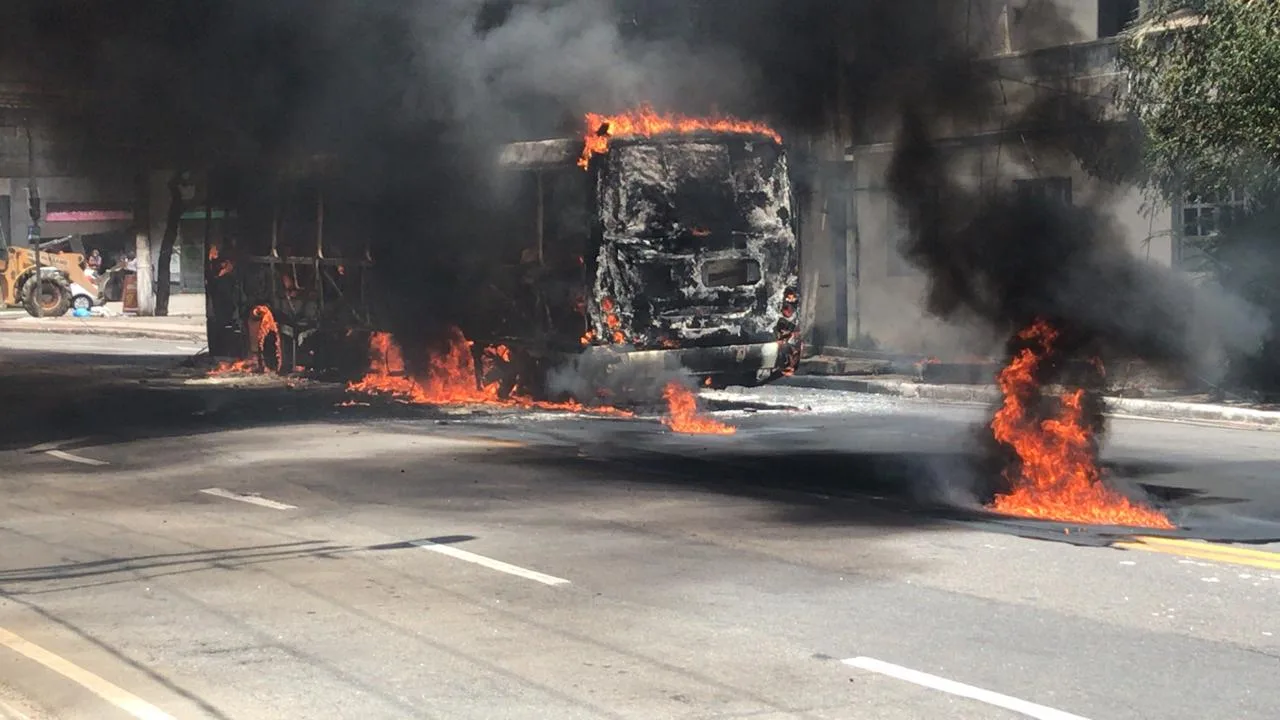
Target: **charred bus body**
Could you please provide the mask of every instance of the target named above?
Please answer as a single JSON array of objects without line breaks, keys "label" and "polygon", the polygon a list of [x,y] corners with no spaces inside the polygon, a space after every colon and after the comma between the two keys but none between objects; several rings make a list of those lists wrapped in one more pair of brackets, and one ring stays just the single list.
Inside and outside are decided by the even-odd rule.
[{"label": "charred bus body", "polygon": [[754,133],[705,133],[612,139],[608,151],[592,157],[585,173],[578,165],[583,142],[559,139],[506,146],[499,162],[512,176],[516,201],[510,236],[527,238],[523,257],[559,276],[559,286],[538,300],[550,310],[522,327],[539,329],[536,345],[548,351],[578,349],[586,359],[657,373],[682,372],[707,379],[712,386],[764,383],[794,368],[800,357],[797,223],[786,155],[775,139]]},{"label": "charred bus body", "polygon": [[326,158],[316,157],[278,173],[259,172],[256,177],[271,177],[267,184],[220,183],[220,221],[205,221],[207,329],[209,353],[216,357],[254,360],[260,368],[284,374],[299,370],[349,372],[367,364],[368,334],[383,324],[376,315],[377,297],[370,245],[357,208],[329,200],[341,196]]},{"label": "charred bus body", "polygon": [[[786,155],[780,144],[768,136],[743,133],[703,133],[615,139],[583,169],[581,139],[515,143],[500,149],[498,203],[485,225],[483,260],[458,266],[459,285],[468,288],[466,316],[456,319],[476,350],[500,344],[510,349],[510,366],[501,369],[508,389],[516,385],[535,395],[563,393],[544,382],[555,369],[573,364],[585,383],[611,384],[599,375],[627,367],[626,377],[686,373],[715,386],[763,383],[795,367],[800,355],[797,225]],[[324,171],[285,176],[271,190],[236,199],[234,220],[211,241],[207,270],[210,354],[253,359],[268,371],[342,372],[363,370],[370,332],[390,330],[379,275],[404,268],[380,269],[356,209],[331,200]]]}]

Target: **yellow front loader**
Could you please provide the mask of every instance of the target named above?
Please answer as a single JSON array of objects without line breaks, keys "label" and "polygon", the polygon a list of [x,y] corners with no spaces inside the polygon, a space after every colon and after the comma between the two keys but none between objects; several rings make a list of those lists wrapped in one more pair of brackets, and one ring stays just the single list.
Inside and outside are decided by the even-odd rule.
[{"label": "yellow front loader", "polygon": [[63,244],[70,239],[65,238],[40,245],[37,274],[37,251],[29,247],[11,246],[0,257],[0,306],[23,306],[32,316],[55,317],[65,314],[72,306],[87,309],[102,302],[102,295],[97,280],[87,272],[83,252],[54,252],[44,249]]}]

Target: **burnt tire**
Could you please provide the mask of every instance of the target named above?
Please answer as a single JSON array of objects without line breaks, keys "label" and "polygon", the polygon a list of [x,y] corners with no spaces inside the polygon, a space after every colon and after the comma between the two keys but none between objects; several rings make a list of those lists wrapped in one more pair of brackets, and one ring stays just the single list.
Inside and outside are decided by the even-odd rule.
[{"label": "burnt tire", "polygon": [[64,315],[70,307],[72,299],[69,284],[66,278],[60,274],[49,273],[41,276],[33,275],[23,283],[20,294],[25,308],[32,317],[58,317]]}]

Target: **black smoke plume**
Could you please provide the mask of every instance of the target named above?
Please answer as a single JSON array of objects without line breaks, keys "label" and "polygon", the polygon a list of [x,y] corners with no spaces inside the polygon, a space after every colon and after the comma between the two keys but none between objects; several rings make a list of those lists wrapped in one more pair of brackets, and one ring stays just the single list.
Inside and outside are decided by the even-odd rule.
[{"label": "black smoke plume", "polygon": [[[37,88],[49,123],[88,168],[220,168],[244,194],[293,158],[322,152],[336,160],[344,201],[360,218],[359,232],[373,238],[384,302],[411,359],[448,325],[477,323],[493,312],[476,300],[485,268],[505,260],[494,219],[504,205],[490,172],[494,150],[504,141],[578,133],[583,111],[615,110],[642,102],[684,112],[720,111],[765,119],[779,125],[797,155],[825,136],[843,114],[860,138],[890,131],[896,148],[887,184],[913,230],[903,254],[929,275],[929,310],[943,317],[973,319],[1010,333],[1038,316],[1049,318],[1083,349],[1152,359],[1189,372],[1212,375],[1228,354],[1256,341],[1257,325],[1234,302],[1131,259],[1106,215],[1088,203],[1063,208],[997,188],[969,189],[933,138],[1001,113],[1000,71],[975,59],[999,47],[1002,3],[985,0],[368,0],[114,0],[9,0],[0,19],[0,79]],[[1032,159],[1056,162],[1069,155],[1091,167],[1116,145],[1093,141],[1082,119],[1097,114],[1090,98],[1052,92],[1003,126]],[[1072,41],[1074,30],[1050,2],[1032,2],[1016,19],[1018,39]]]}]

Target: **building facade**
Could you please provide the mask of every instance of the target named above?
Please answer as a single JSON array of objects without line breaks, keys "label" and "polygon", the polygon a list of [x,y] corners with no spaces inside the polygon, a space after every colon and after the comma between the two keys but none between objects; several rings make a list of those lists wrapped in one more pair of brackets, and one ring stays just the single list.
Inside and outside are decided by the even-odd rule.
[{"label": "building facade", "polygon": [[[1124,78],[1117,68],[1118,34],[1141,16],[1141,0],[965,0],[969,23],[966,40],[984,49],[985,61],[994,65],[998,85],[991,94],[1007,106],[1007,112],[994,112],[984,124],[955,128],[935,142],[963,175],[951,180],[974,189],[1006,189],[1047,194],[1068,203],[1085,203],[1107,214],[1129,250],[1149,263],[1194,271],[1196,238],[1213,231],[1217,220],[1238,198],[1189,199],[1172,207],[1151,201],[1136,185],[1103,181],[1075,161],[1031,156],[1020,133],[1007,130],[1006,119],[1045,94],[1069,92],[1112,98],[1123,90]],[[819,347],[857,347],[952,358],[991,352],[1004,339],[983,336],[982,330],[940,322],[923,309],[927,278],[898,252],[909,231],[887,188],[886,175],[893,152],[892,132],[877,134],[846,120],[832,138],[848,138],[841,158],[828,151],[820,207],[810,212],[805,292],[816,301],[812,342]],[[1048,10],[1062,26],[1054,34],[1032,31]],[[1113,101],[1106,121],[1123,121]]]},{"label": "building facade", "polygon": [[[40,199],[41,211],[39,229],[42,240],[78,235],[87,249],[98,249],[109,263],[136,252],[139,230],[145,227],[151,233],[154,265],[168,202],[166,173],[153,173],[148,180],[148,209],[160,212],[137,212],[137,204],[143,191],[134,168],[86,165],[85,158],[89,156],[74,140],[50,130],[51,120],[36,109],[47,104],[38,95],[41,91],[20,83],[0,81],[0,247],[27,243],[31,221],[28,210],[32,186]],[[186,211],[170,266],[172,287],[176,291],[200,291],[203,287],[202,232],[204,211],[194,205]]]}]

